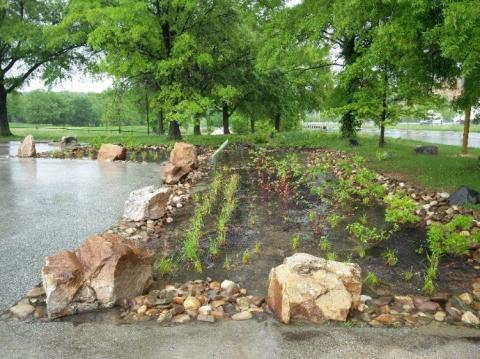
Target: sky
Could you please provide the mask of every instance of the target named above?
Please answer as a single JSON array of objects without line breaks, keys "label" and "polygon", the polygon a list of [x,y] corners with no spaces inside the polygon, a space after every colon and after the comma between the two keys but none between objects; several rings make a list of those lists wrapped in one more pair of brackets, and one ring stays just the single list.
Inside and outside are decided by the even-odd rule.
[{"label": "sky", "polygon": [[[63,80],[59,83],[49,87],[45,86],[40,78],[33,78],[20,90],[24,92],[41,89],[48,89],[54,91],[88,92],[101,92],[110,87],[112,83],[112,79],[106,75],[101,77],[94,77],[80,73],[74,72],[71,77],[71,79]],[[302,2],[302,0],[289,0],[288,6],[294,6]]]}]

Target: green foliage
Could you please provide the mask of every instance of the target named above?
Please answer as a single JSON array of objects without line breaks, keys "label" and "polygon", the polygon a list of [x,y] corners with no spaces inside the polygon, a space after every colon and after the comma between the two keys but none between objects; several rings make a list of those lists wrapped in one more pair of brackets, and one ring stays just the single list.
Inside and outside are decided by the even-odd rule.
[{"label": "green foliage", "polygon": [[250,262],[250,253],[248,249],[245,249],[245,250],[242,255],[242,263],[245,264],[249,264]]},{"label": "green foliage", "polygon": [[232,269],[231,268],[232,265],[230,256],[226,255],[224,261],[224,263],[223,268],[228,271]]},{"label": "green foliage", "polygon": [[374,272],[368,271],[366,276],[364,279],[364,283],[365,283],[371,286],[377,286],[379,283],[379,279],[377,275]]},{"label": "green foliage", "polygon": [[326,259],[331,261],[335,261],[337,258],[337,256],[335,252],[328,252],[326,255]]},{"label": "green foliage", "polygon": [[388,249],[382,255],[383,258],[385,262],[388,266],[395,266],[398,262],[398,257],[396,252],[397,251]]},{"label": "green foliage", "polygon": [[261,254],[262,250],[262,246],[260,242],[257,241],[255,244],[253,251],[253,253],[257,254],[257,255]]},{"label": "green foliage", "polygon": [[294,235],[291,239],[290,241],[292,250],[294,250],[294,251],[298,249],[300,245],[300,236],[298,235]]},{"label": "green foliage", "polygon": [[346,230],[353,236],[363,244],[367,244],[371,241],[380,241],[386,238],[386,231],[380,231],[374,227],[369,227],[359,222],[355,222],[346,226]]},{"label": "green foliage", "polygon": [[323,236],[322,236],[319,242],[319,247],[321,251],[328,251],[330,247],[330,244],[327,237]]},{"label": "green foliage", "polygon": [[384,199],[384,201],[387,205],[385,213],[385,220],[390,223],[397,224],[397,225],[411,223],[415,223],[420,219],[414,214],[417,207],[416,203],[410,198],[406,196],[402,193],[397,192],[397,193],[387,195]]},{"label": "green foliage", "polygon": [[433,223],[430,227],[427,234],[428,247],[433,255],[437,257],[440,257],[445,254],[462,255],[467,253],[470,244],[479,239],[475,237],[462,232],[471,228],[472,224],[472,217],[463,215],[457,215],[448,223],[444,225],[439,223]]},{"label": "green foliage", "polygon": [[408,270],[403,273],[403,279],[407,282],[411,282],[412,278],[413,280],[413,275],[414,275],[412,270]]},{"label": "green foliage", "polygon": [[332,214],[327,217],[328,224],[329,223],[332,228],[335,228],[343,218],[343,217],[335,213]]},{"label": "green foliage", "polygon": [[162,257],[161,259],[157,261],[156,266],[158,272],[161,276],[165,276],[171,273],[172,267],[172,263],[171,259],[166,258]]}]

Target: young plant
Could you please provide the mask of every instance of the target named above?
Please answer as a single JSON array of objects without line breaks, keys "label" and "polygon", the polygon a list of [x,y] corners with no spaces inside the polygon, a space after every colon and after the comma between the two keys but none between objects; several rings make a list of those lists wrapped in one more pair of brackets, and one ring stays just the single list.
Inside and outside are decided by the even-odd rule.
[{"label": "young plant", "polygon": [[262,248],[261,243],[257,241],[254,246],[253,252],[258,255],[262,252]]},{"label": "young plant", "polygon": [[131,152],[129,157],[130,161],[136,161],[137,157],[137,155],[135,151],[133,151]]},{"label": "young plant", "polygon": [[299,235],[295,235],[291,238],[291,242],[290,240],[292,250],[295,250],[299,248],[300,243],[300,239]]},{"label": "young plant", "polygon": [[202,264],[200,260],[198,259],[196,260],[195,260],[194,264],[194,268],[197,273],[201,273],[203,270]]},{"label": "young plant", "polygon": [[388,195],[384,198],[384,202],[388,205],[385,212],[385,220],[390,223],[399,225],[404,224],[411,223],[415,223],[419,221],[419,217],[415,215],[415,211],[417,207],[416,203],[410,198],[400,192]]},{"label": "young plant", "polygon": [[158,273],[162,276],[164,276],[168,275],[171,271],[172,267],[172,263],[170,259],[164,258],[162,257],[157,263],[157,269]]},{"label": "young plant", "polygon": [[224,261],[224,263],[223,268],[228,271],[232,270],[231,269],[231,261],[230,256],[226,255]]},{"label": "young plant", "polygon": [[313,223],[315,222],[317,218],[317,214],[315,210],[310,210],[308,213],[308,217],[309,221]]},{"label": "young plant", "polygon": [[371,286],[376,286],[379,284],[379,280],[377,275],[374,273],[370,271],[368,271],[366,276],[364,280],[365,283]]},{"label": "young plant", "polygon": [[335,261],[337,257],[336,253],[334,252],[330,252],[326,254],[326,259],[331,261]]},{"label": "young plant", "polygon": [[142,162],[145,162],[148,157],[148,153],[149,155],[148,151],[143,151],[142,150],[141,155]]},{"label": "young plant", "polygon": [[342,219],[342,217],[334,213],[327,217],[327,220],[331,227],[333,228],[337,227],[337,226]]},{"label": "young plant", "polygon": [[357,253],[360,258],[361,258],[365,257],[366,253],[366,250],[364,246],[362,245],[360,245],[357,249]]},{"label": "young plant", "polygon": [[215,241],[211,241],[209,244],[209,252],[211,256],[215,258],[216,257],[219,255],[219,250],[218,243]]},{"label": "young plant", "polygon": [[330,244],[327,237],[323,236],[322,236],[319,243],[319,247],[321,251],[328,251],[330,247]]},{"label": "young plant", "polygon": [[388,266],[395,266],[398,262],[398,257],[395,250],[387,249],[382,255],[383,258],[385,262]]},{"label": "young plant", "polygon": [[250,253],[248,249],[245,249],[245,250],[242,255],[242,263],[247,264],[251,263],[250,262]]},{"label": "young plant", "polygon": [[403,273],[403,277],[406,282],[410,282],[413,278],[413,274],[414,275],[412,270],[408,270]]}]

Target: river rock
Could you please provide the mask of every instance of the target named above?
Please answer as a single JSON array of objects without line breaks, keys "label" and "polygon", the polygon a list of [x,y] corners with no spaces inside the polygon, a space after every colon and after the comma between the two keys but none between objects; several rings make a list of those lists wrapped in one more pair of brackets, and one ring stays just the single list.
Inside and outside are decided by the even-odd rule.
[{"label": "river rock", "polygon": [[97,158],[98,160],[111,161],[122,160],[126,160],[127,152],[127,151],[124,147],[120,145],[110,144],[102,144],[98,153]]},{"label": "river rock", "polygon": [[329,320],[345,321],[350,310],[357,308],[359,304],[362,285],[360,267],[356,264],[330,261],[304,253],[297,253],[285,259],[284,263],[272,269],[269,276],[267,303],[277,317],[284,323],[288,323],[295,318],[307,320],[320,323]]},{"label": "river rock", "polygon": [[252,318],[252,315],[250,311],[242,311],[233,315],[232,314],[232,319],[238,321],[244,320],[248,320]]},{"label": "river rock", "polygon": [[152,263],[154,259],[154,254],[137,246],[118,235],[108,234],[102,236],[98,235],[87,239],[76,252],[62,251],[50,256],[46,257],[46,263],[42,270],[42,283],[46,293],[47,312],[50,319],[75,313],[81,309],[83,303],[97,302],[103,307],[112,307],[116,301],[125,298],[129,299],[140,295],[150,284],[152,280]]},{"label": "river rock", "polygon": [[465,186],[462,186],[450,195],[449,200],[450,205],[464,205],[469,203],[471,204],[475,204],[480,203],[480,193],[477,191]]},{"label": "river rock", "polygon": [[423,145],[421,146],[417,146],[414,150],[416,154],[420,154],[437,155],[438,153],[438,147],[433,145]]},{"label": "river rock", "polygon": [[36,155],[36,150],[34,138],[32,135],[27,135],[21,143],[19,147],[18,148],[17,156],[20,157],[35,157]]},{"label": "river rock", "polygon": [[470,311],[468,311],[463,314],[461,319],[465,324],[474,325],[479,325],[480,323],[480,319],[474,314]]},{"label": "river rock", "polygon": [[60,144],[60,148],[63,150],[67,148],[76,146],[78,143],[78,141],[76,137],[74,136],[63,136],[61,139]]},{"label": "river rock", "polygon": [[25,319],[27,317],[35,311],[35,307],[30,304],[26,303],[19,303],[11,308],[10,307],[10,312],[11,312],[16,316],[21,319]]},{"label": "river rock", "polygon": [[148,186],[138,190],[132,191],[129,196],[129,197],[125,203],[123,217],[128,220],[133,221],[155,220],[161,218],[165,215],[167,208],[167,204],[172,191],[169,187],[162,187],[157,189],[153,186]]},{"label": "river rock", "polygon": [[197,152],[195,146],[185,143],[179,142],[175,144],[173,149],[170,155],[170,160],[163,168],[161,177],[163,182],[167,184],[172,185],[177,183],[189,173],[198,166]]}]

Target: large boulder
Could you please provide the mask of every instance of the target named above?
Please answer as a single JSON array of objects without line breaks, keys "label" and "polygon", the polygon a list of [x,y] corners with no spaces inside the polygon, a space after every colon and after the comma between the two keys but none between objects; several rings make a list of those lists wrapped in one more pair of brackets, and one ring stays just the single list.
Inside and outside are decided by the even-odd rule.
[{"label": "large boulder", "polygon": [[107,234],[102,236],[98,235],[87,239],[76,252],[62,251],[46,258],[46,263],[42,270],[42,282],[46,295],[47,312],[50,319],[100,307],[112,307],[119,299],[132,298],[141,294],[152,282],[152,265],[154,258],[154,254],[137,246],[118,235]]},{"label": "large boulder", "polygon": [[185,143],[180,142],[175,144],[173,149],[170,155],[170,160],[163,168],[161,177],[163,182],[170,185],[178,183],[179,181],[194,169],[197,168],[198,164],[197,154],[195,146]]},{"label": "large boulder", "polygon": [[74,136],[63,136],[61,139],[60,143],[60,147],[62,150],[70,147],[74,147],[77,146],[78,142],[77,138]]},{"label": "large boulder", "polygon": [[437,155],[438,153],[438,147],[433,145],[419,145],[421,146],[417,146],[414,150],[416,154],[422,154],[433,155]]},{"label": "large boulder", "polygon": [[129,196],[129,197],[125,203],[123,217],[128,220],[135,221],[140,221],[150,219],[154,220],[162,217],[166,214],[166,209],[170,195],[172,194],[172,190],[170,188],[164,187],[157,189],[153,186],[148,186],[138,190],[132,191]]},{"label": "large boulder", "polygon": [[32,135],[27,135],[21,143],[19,147],[18,146],[18,151],[17,153],[18,157],[35,157],[36,155],[36,150],[34,138]]},{"label": "large boulder", "polygon": [[355,308],[359,305],[362,286],[360,267],[356,264],[331,261],[304,253],[298,253],[285,259],[284,263],[272,269],[269,276],[267,303],[279,320],[287,324],[293,319],[301,319],[321,323],[327,320],[345,321],[350,310]]},{"label": "large boulder", "polygon": [[102,144],[98,153],[97,158],[99,160],[111,161],[120,160],[126,160],[127,153],[126,149],[122,146],[121,145],[107,144]]},{"label": "large boulder", "polygon": [[472,204],[476,204],[480,203],[480,193],[477,191],[472,189],[465,186],[462,186],[459,188],[454,192],[450,195],[449,200],[450,205],[459,205]]}]

